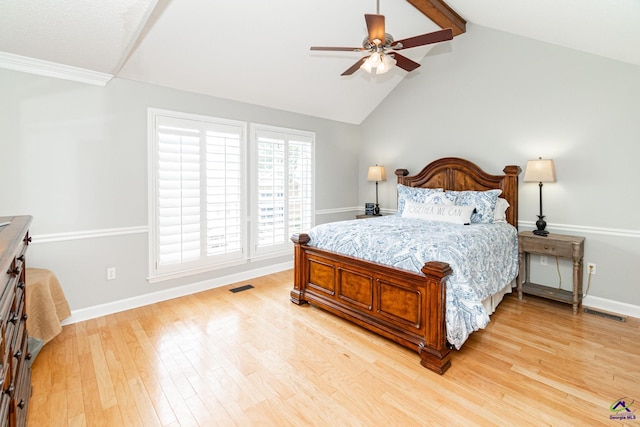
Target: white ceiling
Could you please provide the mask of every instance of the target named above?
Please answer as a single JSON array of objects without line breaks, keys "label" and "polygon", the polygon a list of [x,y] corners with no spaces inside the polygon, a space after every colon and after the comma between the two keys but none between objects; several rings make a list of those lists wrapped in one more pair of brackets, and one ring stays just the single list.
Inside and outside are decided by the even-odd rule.
[{"label": "white ceiling", "polygon": [[[376,12],[375,0],[216,0],[55,0],[1,0],[0,5],[0,54],[0,66],[17,69],[13,64],[22,59],[36,59],[134,80],[351,123],[360,123],[408,73],[396,67],[387,74],[378,76],[359,71],[348,77],[339,76],[362,56],[354,52],[310,52],[309,46],[360,46],[367,32],[363,14]],[[511,33],[633,64],[640,65],[640,0],[447,0],[448,4],[470,23]],[[380,13],[386,16],[386,30],[398,39],[439,30],[436,25],[405,0],[381,0]],[[427,54],[431,47],[419,47],[403,51],[404,55],[423,64],[414,73],[419,73],[430,64]],[[455,49],[455,39],[450,44]]]}]

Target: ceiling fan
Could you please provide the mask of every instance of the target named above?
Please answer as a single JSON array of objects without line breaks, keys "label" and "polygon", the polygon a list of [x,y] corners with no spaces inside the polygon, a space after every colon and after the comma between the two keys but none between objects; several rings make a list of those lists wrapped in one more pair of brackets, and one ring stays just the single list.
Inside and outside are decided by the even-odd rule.
[{"label": "ceiling fan", "polygon": [[365,14],[365,18],[368,34],[365,38],[361,47],[330,47],[314,46],[309,49],[313,51],[347,51],[362,52],[367,51],[371,53],[361,58],[353,65],[340,75],[345,76],[350,75],[361,68],[371,73],[374,68],[379,75],[386,72],[395,65],[409,72],[419,68],[420,64],[398,53],[399,50],[431,44],[453,39],[453,30],[449,28],[400,40],[395,41],[391,35],[385,32],[385,17],[379,14],[379,0],[378,0],[377,14]]}]

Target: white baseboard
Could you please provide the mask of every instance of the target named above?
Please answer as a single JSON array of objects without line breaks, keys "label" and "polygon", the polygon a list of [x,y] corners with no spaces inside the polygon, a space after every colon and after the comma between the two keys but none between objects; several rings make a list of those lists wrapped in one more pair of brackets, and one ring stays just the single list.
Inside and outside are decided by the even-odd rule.
[{"label": "white baseboard", "polygon": [[[258,277],[279,272],[293,268],[293,261],[235,274],[165,290],[100,305],[72,311],[72,315],[63,321],[61,325],[67,325],[143,306],[219,287],[252,279]],[[597,297],[587,296],[583,299],[583,306],[608,312],[636,318],[640,318],[640,306],[633,305]]]},{"label": "white baseboard", "polygon": [[283,263],[204,281],[130,298],[72,311],[72,315],[63,321],[61,325],[67,325],[139,307],[188,295],[207,290],[253,279],[254,278],[287,270],[293,268],[293,261]]},{"label": "white baseboard", "polygon": [[636,318],[640,318],[640,306],[637,306],[625,303],[592,296],[587,296],[583,298],[583,306],[598,310]]}]

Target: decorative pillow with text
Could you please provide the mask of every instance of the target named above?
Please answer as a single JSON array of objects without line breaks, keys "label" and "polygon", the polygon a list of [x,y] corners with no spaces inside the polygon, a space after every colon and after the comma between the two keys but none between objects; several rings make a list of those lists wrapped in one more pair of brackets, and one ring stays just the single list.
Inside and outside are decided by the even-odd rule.
[{"label": "decorative pillow with text", "polygon": [[471,220],[471,216],[474,210],[474,206],[461,206],[440,204],[422,203],[418,203],[410,201],[406,201],[402,215],[405,218],[415,218],[424,220],[446,222],[464,225],[465,224],[470,224]]}]

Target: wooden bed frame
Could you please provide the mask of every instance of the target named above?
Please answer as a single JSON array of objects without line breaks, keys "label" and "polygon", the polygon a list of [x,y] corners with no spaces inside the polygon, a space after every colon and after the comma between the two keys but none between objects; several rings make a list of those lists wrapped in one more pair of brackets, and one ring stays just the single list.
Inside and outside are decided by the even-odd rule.
[{"label": "wooden bed frame", "polygon": [[[446,262],[427,262],[419,274],[308,246],[309,236],[302,233],[291,236],[294,246],[294,287],[290,293],[292,302],[299,305],[311,303],[402,345],[418,352],[423,366],[442,375],[450,366],[451,349],[446,340],[445,310],[446,291],[445,278],[453,272]],[[471,162],[458,158],[442,158],[427,165],[416,175],[410,177],[405,169],[396,169],[398,183],[411,187],[440,188],[447,190],[477,190],[502,189],[501,196],[509,202],[510,206],[506,213],[507,221],[517,227],[518,209],[518,176],[521,171],[519,166],[513,165],[504,167],[504,175],[490,175]]]}]

